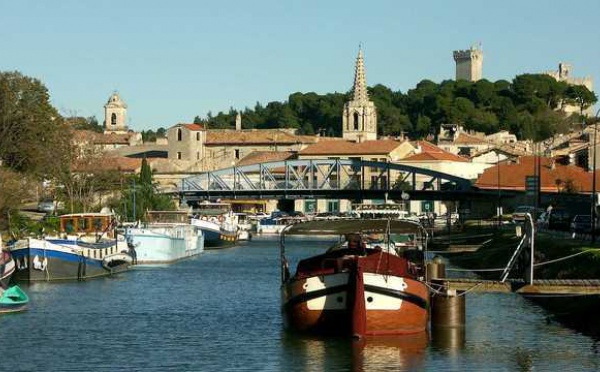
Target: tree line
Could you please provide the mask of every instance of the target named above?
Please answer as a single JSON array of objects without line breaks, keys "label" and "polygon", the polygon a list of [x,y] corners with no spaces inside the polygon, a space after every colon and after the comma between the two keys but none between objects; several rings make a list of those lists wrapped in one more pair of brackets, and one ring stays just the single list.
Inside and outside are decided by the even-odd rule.
[{"label": "tree line", "polygon": [[[466,129],[483,132],[487,134],[508,129],[520,139],[541,140],[558,133],[567,132],[573,123],[582,121],[585,110],[597,103],[597,96],[582,85],[570,85],[545,74],[524,74],[516,77],[511,81],[501,80],[493,82],[484,79],[476,82],[447,80],[439,83],[424,79],[405,93],[394,91],[381,84],[368,88],[369,97],[376,104],[378,116],[378,134],[386,136],[397,136],[404,134],[416,139],[435,135],[439,130],[440,125],[445,123],[460,124]],[[247,108],[241,111],[243,129],[296,128],[299,134],[319,134],[327,136],[340,136],[344,102],[351,100],[352,92],[323,94],[298,92],[290,95],[286,102],[271,102],[265,105],[257,103],[253,109]],[[234,128],[237,111],[232,108],[227,112],[220,112],[214,116],[210,111],[205,117],[196,116],[193,122],[206,125],[210,128]],[[560,110],[565,104],[577,107],[578,115],[567,116]]]}]

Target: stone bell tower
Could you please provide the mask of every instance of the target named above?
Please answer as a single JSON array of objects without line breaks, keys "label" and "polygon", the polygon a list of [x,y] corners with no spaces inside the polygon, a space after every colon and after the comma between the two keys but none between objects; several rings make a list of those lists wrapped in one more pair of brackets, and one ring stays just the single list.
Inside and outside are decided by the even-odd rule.
[{"label": "stone bell tower", "polygon": [[342,135],[344,139],[360,142],[377,139],[377,117],[376,108],[373,102],[369,100],[367,88],[362,48],[359,48],[356,64],[353,91],[353,99],[344,105],[342,120]]},{"label": "stone bell tower", "polygon": [[110,97],[108,101],[104,106],[105,111],[104,132],[105,134],[114,133],[127,133],[128,129],[126,123],[127,106],[124,102],[120,97],[116,91]]}]

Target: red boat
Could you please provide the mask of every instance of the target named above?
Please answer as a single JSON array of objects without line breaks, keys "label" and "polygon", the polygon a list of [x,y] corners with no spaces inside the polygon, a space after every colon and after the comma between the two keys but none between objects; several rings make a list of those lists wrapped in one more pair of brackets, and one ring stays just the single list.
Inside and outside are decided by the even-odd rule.
[{"label": "red boat", "polygon": [[[281,237],[282,304],[285,326],[294,330],[319,334],[345,335],[360,338],[364,336],[411,334],[426,331],[429,317],[429,292],[424,280],[424,253],[426,249],[427,233],[418,221],[410,220],[376,219],[372,220],[354,219],[350,220],[314,221],[290,226],[283,231]],[[317,235],[329,235],[334,234],[342,236],[339,242],[322,254],[299,261],[296,272],[291,276],[285,254],[285,236],[290,234]]]}]

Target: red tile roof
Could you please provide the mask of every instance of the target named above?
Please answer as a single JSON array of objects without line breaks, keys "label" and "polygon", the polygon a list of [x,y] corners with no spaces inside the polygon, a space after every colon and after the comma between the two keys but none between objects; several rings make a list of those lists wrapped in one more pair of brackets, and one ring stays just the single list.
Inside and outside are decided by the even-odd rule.
[{"label": "red tile roof", "polygon": [[[504,163],[488,168],[484,172],[478,179],[474,186],[484,189],[498,189],[496,188],[525,191],[525,177],[534,175],[534,156],[528,156],[519,158],[519,163]],[[575,189],[581,192],[592,192],[593,173],[587,171],[582,168],[572,165],[567,166],[559,164],[552,165],[552,160],[548,158],[540,158],[541,164],[540,172],[541,174],[541,192],[557,192],[564,191],[566,182],[572,182]],[[597,186],[600,190],[600,172],[596,172],[596,180]],[[500,179],[498,183],[498,173]]]},{"label": "red tile roof", "polygon": [[237,164],[237,166],[241,166],[268,162],[275,161],[281,161],[289,159],[294,157],[295,153],[288,151],[282,151],[278,152],[274,151],[254,151],[249,154],[240,160]]},{"label": "red tile roof", "polygon": [[379,140],[367,141],[360,143],[341,140],[337,141],[321,141],[302,150],[299,154],[304,156],[313,155],[386,155],[388,154],[400,146],[402,142],[391,140]]},{"label": "red tile roof", "polygon": [[271,145],[275,144],[286,145],[290,145],[306,143],[315,143],[318,137],[310,136],[301,136],[295,135],[283,130],[273,129],[263,129],[261,130],[211,130],[207,131],[207,135],[206,144],[210,146],[219,145]]},{"label": "red tile roof", "polygon": [[198,124],[192,123],[194,124],[180,124],[183,126],[192,131],[200,131],[205,130],[205,127],[203,125],[199,124]]},{"label": "red tile roof", "polygon": [[449,161],[464,162],[468,162],[468,160],[459,156],[455,155],[440,148],[427,141],[415,141],[413,145],[421,148],[421,152],[407,157],[400,161]]}]

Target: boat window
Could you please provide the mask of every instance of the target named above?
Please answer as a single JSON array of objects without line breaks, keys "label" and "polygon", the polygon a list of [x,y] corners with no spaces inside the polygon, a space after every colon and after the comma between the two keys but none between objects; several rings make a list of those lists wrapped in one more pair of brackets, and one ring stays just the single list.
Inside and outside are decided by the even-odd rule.
[{"label": "boat window", "polygon": [[103,230],[103,220],[104,219],[96,217],[98,218],[93,218],[93,224],[94,230],[98,231]]},{"label": "boat window", "polygon": [[89,226],[89,222],[87,218],[81,218],[78,220],[77,229],[79,231],[88,231]]}]

